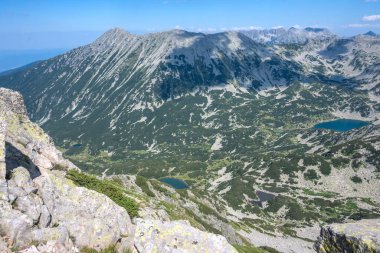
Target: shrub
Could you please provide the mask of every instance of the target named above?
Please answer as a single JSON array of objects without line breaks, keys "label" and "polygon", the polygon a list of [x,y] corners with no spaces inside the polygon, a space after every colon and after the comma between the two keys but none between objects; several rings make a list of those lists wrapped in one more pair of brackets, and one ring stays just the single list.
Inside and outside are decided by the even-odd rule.
[{"label": "shrub", "polygon": [[54,164],[52,168],[52,170],[56,170],[63,171],[67,169],[64,165],[60,164]]},{"label": "shrub", "polygon": [[362,183],[362,180],[359,176],[355,175],[356,176],[351,177],[351,181],[352,181],[357,184]]},{"label": "shrub", "polygon": [[304,174],[305,179],[310,180],[320,179],[319,178],[319,177],[316,172],[315,170],[311,169],[306,172]]},{"label": "shrub", "polygon": [[126,209],[128,213],[132,218],[137,216],[138,212],[138,206],[136,202],[132,199],[126,196],[122,188],[113,182],[109,180],[101,180],[92,175],[91,175],[74,170],[69,170],[66,175],[67,178],[73,181],[76,185],[84,187],[98,192],[103,194],[107,196],[117,204],[122,207]]},{"label": "shrub", "polygon": [[269,252],[263,249],[252,246],[240,245],[233,245],[238,252],[241,253],[267,253]]},{"label": "shrub", "polygon": [[330,175],[331,171],[331,167],[330,164],[325,161],[322,161],[320,166],[320,170],[322,174],[327,176]]},{"label": "shrub", "polygon": [[143,192],[147,194],[147,195],[151,197],[155,197],[155,195],[151,190],[149,187],[147,180],[147,179],[141,176],[136,176],[136,180],[135,183],[141,188]]}]

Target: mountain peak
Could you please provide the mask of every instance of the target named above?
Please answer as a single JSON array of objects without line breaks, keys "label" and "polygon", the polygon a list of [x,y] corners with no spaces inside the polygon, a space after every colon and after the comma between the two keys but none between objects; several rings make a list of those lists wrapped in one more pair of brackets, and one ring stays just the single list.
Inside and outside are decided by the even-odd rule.
[{"label": "mountain peak", "polygon": [[109,45],[117,43],[120,43],[126,40],[137,37],[137,36],[132,34],[121,28],[113,28],[109,30],[108,30],[97,39],[94,43],[96,45]]},{"label": "mountain peak", "polygon": [[363,35],[370,36],[377,36],[377,34],[372,31],[369,31]]},{"label": "mountain peak", "polygon": [[181,29],[174,29],[166,31],[159,33],[162,34],[167,34],[177,36],[187,36],[198,35],[202,33],[200,33],[192,32]]},{"label": "mountain peak", "polygon": [[132,34],[122,28],[116,27],[111,29],[110,29],[105,32],[101,37],[133,37],[136,36]]}]

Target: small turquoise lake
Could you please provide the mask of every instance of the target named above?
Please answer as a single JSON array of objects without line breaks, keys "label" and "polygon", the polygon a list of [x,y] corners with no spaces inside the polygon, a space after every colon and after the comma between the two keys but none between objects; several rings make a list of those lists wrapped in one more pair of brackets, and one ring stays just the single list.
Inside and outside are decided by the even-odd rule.
[{"label": "small turquoise lake", "polygon": [[336,120],[325,122],[320,123],[315,125],[314,128],[319,129],[327,129],[335,131],[343,132],[362,127],[369,125],[371,123],[366,121],[347,119],[339,119],[337,120]]},{"label": "small turquoise lake", "polygon": [[175,178],[162,178],[158,180],[160,180],[160,181],[165,183],[171,186],[176,189],[184,189],[188,188],[188,185],[182,180]]}]

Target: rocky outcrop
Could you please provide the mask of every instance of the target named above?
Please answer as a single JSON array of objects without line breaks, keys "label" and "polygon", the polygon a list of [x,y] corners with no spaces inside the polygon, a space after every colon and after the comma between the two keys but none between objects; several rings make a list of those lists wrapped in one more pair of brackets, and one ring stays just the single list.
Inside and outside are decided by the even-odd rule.
[{"label": "rocky outcrop", "polygon": [[172,252],[171,249],[175,252],[185,252],[189,253],[206,252],[216,252],[220,253],[237,252],[227,241],[223,236],[213,234],[200,231],[192,226],[187,222],[183,221],[163,222],[156,220],[150,220],[136,219],[136,227],[135,246],[139,253],[162,252]]},{"label": "rocky outcrop", "polygon": [[321,232],[317,242],[315,246],[316,251],[322,253],[330,253],[353,252],[357,253],[374,252],[380,252],[380,219],[372,219],[370,220],[362,220],[357,222],[340,224],[332,224],[321,228]]},{"label": "rocky outcrop", "polygon": [[57,224],[68,229],[69,233],[75,240],[75,244],[79,247],[104,248],[119,241],[127,246],[131,242],[131,238],[133,234],[133,226],[126,210],[116,204],[110,199],[104,195],[87,189],[82,187],[77,187],[69,180],[65,178],[62,172],[58,171],[54,171],[49,176],[48,180],[40,176],[34,180],[36,184],[41,197],[51,215],[51,224]]},{"label": "rocky outcrop", "polygon": [[106,196],[85,188],[75,186],[72,181],[65,178],[65,170],[78,168],[63,157],[55,147],[51,139],[45,134],[41,128],[29,121],[20,94],[6,89],[0,89],[0,214],[0,236],[3,237],[1,248],[5,245],[9,248],[20,249],[27,248],[32,243],[38,245],[28,249],[31,252],[76,252],[83,247],[93,248],[99,250],[118,243],[119,248],[133,248],[133,235],[134,227],[126,210],[116,204]]},{"label": "rocky outcrop", "polygon": [[[57,150],[49,136],[45,134],[41,128],[29,121],[21,95],[9,90],[0,88],[0,252],[10,252],[15,249],[22,253],[39,253],[46,252],[77,253],[82,248],[86,247],[100,250],[115,245],[118,250],[132,249],[132,252],[231,252],[236,252],[223,236],[206,233],[192,227],[187,222],[163,222],[156,220],[147,220],[137,219],[133,225],[126,210],[115,203],[105,195],[76,185],[65,176],[68,169],[80,170],[69,161],[63,158],[61,152]],[[135,229],[139,232],[135,237]]]}]

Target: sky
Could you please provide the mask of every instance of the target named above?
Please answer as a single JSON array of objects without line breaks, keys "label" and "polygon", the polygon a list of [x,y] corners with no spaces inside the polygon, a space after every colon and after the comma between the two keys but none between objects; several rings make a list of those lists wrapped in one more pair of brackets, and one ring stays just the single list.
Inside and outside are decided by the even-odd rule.
[{"label": "sky", "polygon": [[380,0],[0,0],[0,50],[19,50],[68,49],[89,43],[108,29],[115,27],[120,27],[132,33],[140,34],[177,28],[203,32],[215,32],[232,29],[269,28],[282,26],[288,28],[293,26],[300,27],[325,27],[342,36],[349,36],[366,32],[370,30],[380,34]]}]

